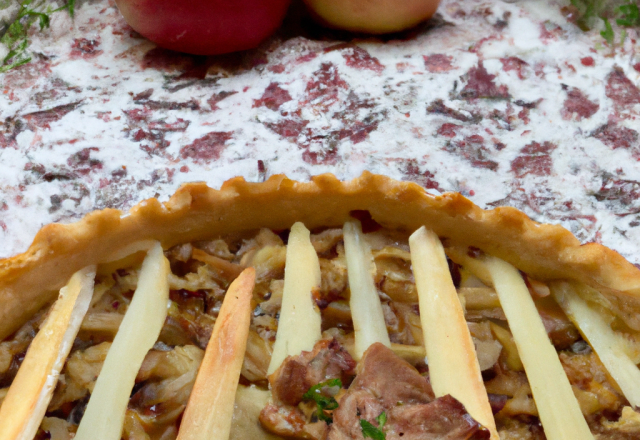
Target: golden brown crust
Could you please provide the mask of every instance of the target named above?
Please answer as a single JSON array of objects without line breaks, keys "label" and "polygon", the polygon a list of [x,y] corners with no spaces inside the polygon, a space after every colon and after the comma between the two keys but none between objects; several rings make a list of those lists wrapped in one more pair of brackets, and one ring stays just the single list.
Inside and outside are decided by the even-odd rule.
[{"label": "golden brown crust", "polygon": [[214,190],[201,183],[185,184],[165,204],[153,199],[141,202],[125,216],[120,210],[109,209],[93,212],[72,225],[53,224],[43,227],[26,253],[0,261],[0,338],[6,337],[36,311],[55,297],[55,293],[74,272],[87,265],[109,261],[123,247],[139,240],[156,239],[166,248],[180,243],[217,237],[222,234],[267,227],[276,230],[289,228],[295,221],[301,221],[309,228],[341,226],[349,218],[351,210],[368,210],[376,221],[385,227],[413,231],[424,224],[449,243],[475,247],[505,260],[538,279],[573,279],[582,281],[612,296],[629,300],[640,299],[640,271],[616,252],[598,244],[582,244],[567,230],[559,226],[536,223],[516,209],[508,207],[482,210],[460,194],[452,193],[434,196],[418,185],[366,172],[360,177],[344,183],[330,174],[316,176],[309,182],[297,182],[280,175],[273,176],[264,183],[250,183],[239,177],[225,182],[220,190]]},{"label": "golden brown crust", "polygon": [[181,422],[181,427],[177,440],[196,440],[214,438],[228,439],[231,428],[235,396],[242,366],[251,319],[251,300],[255,282],[255,269],[247,268],[232,282],[228,290],[216,321],[210,341],[208,345]]}]

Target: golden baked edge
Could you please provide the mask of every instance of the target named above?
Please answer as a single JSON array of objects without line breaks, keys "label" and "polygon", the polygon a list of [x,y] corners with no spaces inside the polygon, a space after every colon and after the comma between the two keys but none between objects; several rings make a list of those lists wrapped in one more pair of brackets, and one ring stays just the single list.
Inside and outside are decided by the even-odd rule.
[{"label": "golden baked edge", "polygon": [[73,273],[90,264],[99,264],[114,259],[122,249],[140,240],[158,239],[165,249],[180,243],[214,238],[220,235],[265,227],[276,230],[289,229],[295,221],[301,221],[310,229],[321,227],[341,227],[353,210],[366,210],[382,226],[411,232],[424,225],[436,232],[447,246],[471,246],[503,259],[533,277],[541,280],[562,279],[579,280],[601,291],[611,300],[637,310],[640,305],[640,271],[615,251],[595,243],[582,245],[569,231],[558,225],[538,224],[515,208],[503,207],[484,211],[459,193],[446,193],[440,196],[430,194],[419,185],[365,172],[359,178],[344,182],[329,174],[314,176],[309,183],[293,181],[282,175],[275,175],[262,183],[250,183],[240,177],[229,180],[217,191],[201,183],[184,184],[165,204],[151,198],[141,202],[126,214],[116,209],[106,209],[88,214],[78,222],[70,224],[48,224],[41,229],[26,252],[0,261],[0,339],[9,335],[45,304],[51,301]]}]

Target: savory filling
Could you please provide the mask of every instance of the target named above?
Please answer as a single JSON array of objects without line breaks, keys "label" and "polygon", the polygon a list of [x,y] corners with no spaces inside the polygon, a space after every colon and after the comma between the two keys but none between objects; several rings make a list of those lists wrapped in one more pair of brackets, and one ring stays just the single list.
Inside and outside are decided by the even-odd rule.
[{"label": "savory filling", "polygon": [[[256,269],[252,317],[240,380],[232,438],[245,438],[250,431],[255,438],[352,439],[359,438],[414,439],[489,439],[489,432],[469,414],[462,403],[448,395],[436,398],[431,385],[420,317],[419,300],[412,268],[408,234],[382,229],[364,234],[375,261],[374,280],[391,346],[372,344],[361,357],[356,353],[343,229],[315,230],[310,239],[319,259],[320,283],[312,296],[321,314],[321,338],[311,350],[287,357],[273,374],[268,374],[282,307],[288,232],[261,231],[180,245],[164,251],[171,268],[168,314],[154,348],[148,352],[137,375],[126,412],[122,439],[175,439],[228,285],[248,266]],[[496,290],[476,276],[460,259],[449,260],[449,272],[462,304],[500,439],[545,439],[524,366]],[[36,439],[67,440],[76,432],[105,359],[136,289],[144,253],[136,253],[119,261],[98,267],[93,298],[59,378]],[[640,437],[640,419],[597,355],[555,300],[547,285],[523,275],[548,336],[556,351],[591,432],[599,439],[631,439]],[[4,398],[32,340],[48,314],[44,309],[0,345],[0,399]],[[633,354],[638,334],[600,305],[598,309],[628,342],[627,353]],[[257,410],[243,406],[242,392],[262,396],[244,400],[258,401],[271,392]],[[236,427],[259,420],[261,426],[248,431]],[[468,248],[466,258],[474,259],[481,253]]]}]

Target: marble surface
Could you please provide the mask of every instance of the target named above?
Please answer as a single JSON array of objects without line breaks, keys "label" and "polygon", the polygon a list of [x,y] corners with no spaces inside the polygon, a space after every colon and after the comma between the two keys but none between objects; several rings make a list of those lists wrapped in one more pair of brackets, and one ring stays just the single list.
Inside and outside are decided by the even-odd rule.
[{"label": "marble surface", "polygon": [[299,3],[294,4],[281,30],[259,48],[245,53],[213,57],[189,56],[157,48],[134,32],[123,20],[112,0],[79,1],[74,21],[62,12],[54,15],[50,29],[31,35],[33,62],[0,76],[0,258],[24,251],[42,224],[73,221],[95,209],[113,207],[125,210],[149,196],[166,200],[183,182],[204,181],[214,187],[237,174],[256,182],[279,172],[300,180],[329,171],[346,180],[366,170],[417,182],[434,192],[459,191],[484,208],[513,205],[538,221],[564,224],[583,242],[600,242],[617,250],[634,263],[640,263],[640,123],[640,48],[635,30],[629,31],[624,43],[609,48],[597,31],[584,32],[572,23],[567,1],[527,0],[517,2],[444,0],[433,20],[412,30],[380,39],[325,30],[313,24]]}]

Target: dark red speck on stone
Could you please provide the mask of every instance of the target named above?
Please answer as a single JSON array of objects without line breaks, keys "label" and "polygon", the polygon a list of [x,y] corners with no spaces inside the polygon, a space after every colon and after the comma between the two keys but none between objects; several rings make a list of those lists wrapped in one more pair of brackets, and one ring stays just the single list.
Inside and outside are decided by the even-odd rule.
[{"label": "dark red speck on stone", "polygon": [[81,39],[74,39],[72,45],[71,58],[81,58],[88,59],[93,58],[101,54],[103,51],[99,49],[101,43],[99,38],[93,39],[79,38]]},{"label": "dark red speck on stone", "polygon": [[471,68],[468,73],[468,81],[460,94],[462,98],[470,100],[479,98],[498,99],[508,99],[509,95],[508,88],[504,85],[497,85],[494,81],[495,75],[489,74],[483,65],[483,61],[480,61],[477,67]]},{"label": "dark red speck on stone", "polygon": [[443,54],[434,54],[426,56],[428,55],[423,56],[425,67],[429,72],[434,73],[438,73],[447,72],[453,69],[454,67],[452,64],[453,57]]},{"label": "dark red speck on stone", "polygon": [[[377,58],[370,55],[368,51],[360,47],[352,45],[337,45],[339,46],[343,46],[342,55],[346,62],[347,66],[356,69],[365,69],[380,73],[384,70],[384,67]],[[325,52],[331,51],[332,47],[325,49]]]},{"label": "dark red speck on stone", "polygon": [[462,126],[457,124],[449,123],[443,123],[439,128],[437,132],[437,134],[443,136],[452,138],[456,136],[457,130],[458,130],[463,127]]},{"label": "dark red speck on stone", "polygon": [[273,82],[268,86],[260,99],[254,101],[253,108],[263,106],[268,108],[272,110],[278,110],[281,105],[287,102],[292,100],[292,98],[288,91],[280,87],[279,83]]},{"label": "dark red speck on stone", "polygon": [[36,128],[40,128],[51,129],[50,124],[59,120],[67,114],[71,112],[81,105],[81,102],[74,102],[74,103],[57,106],[50,109],[26,114],[23,116],[27,123],[29,128],[33,131],[37,131]]},{"label": "dark red speck on stone", "polygon": [[427,107],[427,113],[432,114],[439,114],[444,115],[463,122],[469,122],[475,119],[475,115],[472,117],[468,116],[463,113],[445,105],[442,99],[438,99],[430,103]]},{"label": "dark red speck on stone", "polygon": [[422,172],[419,167],[415,159],[411,159],[406,162],[406,166],[404,170],[404,173],[406,177],[404,180],[407,180],[415,182],[427,189],[435,189],[441,192],[445,192],[439,185],[437,181],[434,174],[428,170]]},{"label": "dark red speck on stone", "polygon": [[562,108],[561,112],[563,119],[567,120],[571,119],[575,116],[577,120],[589,118],[598,111],[600,105],[589,100],[580,89],[572,88],[567,92],[567,97]]},{"label": "dark red speck on stone", "polygon": [[100,170],[104,167],[102,161],[91,158],[91,153],[100,151],[98,147],[87,147],[71,155],[67,160],[67,164],[76,172],[82,175],[85,175],[92,171]]},{"label": "dark red speck on stone", "polygon": [[549,175],[553,164],[550,154],[557,146],[550,142],[539,143],[534,141],[521,149],[522,154],[514,159],[511,163],[511,169],[517,178],[521,178],[529,174],[541,176]]},{"label": "dark red speck on stone", "polygon": [[226,98],[237,93],[237,91],[222,91],[212,95],[207,101],[210,106],[212,111],[218,110],[219,108],[217,104]]},{"label": "dark red speck on stone", "polygon": [[278,122],[272,123],[265,123],[265,126],[280,136],[293,142],[297,139],[305,128],[308,123],[308,121],[300,119],[282,118]]},{"label": "dark red speck on stone", "polygon": [[337,67],[331,63],[323,63],[319,69],[313,75],[314,78],[307,83],[306,88],[308,102],[312,104],[317,100],[326,106],[329,106],[338,101],[338,94],[340,89],[349,89],[348,85],[339,75]]},{"label": "dark red speck on stone", "polygon": [[492,171],[496,171],[498,167],[498,162],[489,159],[490,153],[484,144],[484,138],[479,135],[472,135],[466,137],[462,140],[452,142],[445,146],[444,150],[458,155],[462,158],[470,162],[474,167],[487,169]]},{"label": "dark red speck on stone", "polygon": [[211,132],[202,137],[197,139],[191,144],[185,146],[180,149],[180,154],[182,158],[192,158],[197,162],[202,161],[219,160],[221,153],[225,150],[226,142],[231,138],[233,133],[229,132]]},{"label": "dark red speck on stone", "polygon": [[636,158],[640,158],[640,145],[638,132],[629,128],[619,126],[611,122],[602,126],[596,130],[593,136],[603,142],[604,144],[613,149],[623,148],[632,150],[632,153]]},{"label": "dark red speck on stone", "polygon": [[508,57],[506,58],[501,58],[500,60],[503,66],[504,71],[515,71],[519,79],[525,79],[524,69],[530,65],[528,63],[517,57]]},{"label": "dark red speck on stone", "polygon": [[581,58],[581,62],[583,66],[589,67],[593,67],[595,64],[594,60],[591,56],[587,57]]},{"label": "dark red speck on stone", "polygon": [[640,103],[640,89],[628,79],[620,67],[616,66],[612,72],[608,75],[605,93],[611,99],[618,105],[622,107],[625,107]]}]

